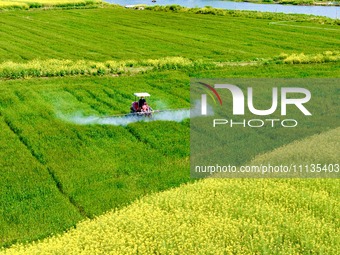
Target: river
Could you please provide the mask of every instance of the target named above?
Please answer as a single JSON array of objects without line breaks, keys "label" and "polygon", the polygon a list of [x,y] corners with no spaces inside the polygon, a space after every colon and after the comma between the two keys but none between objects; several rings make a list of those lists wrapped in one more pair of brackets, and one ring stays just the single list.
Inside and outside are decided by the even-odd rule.
[{"label": "river", "polygon": [[123,6],[128,5],[144,4],[151,5],[169,5],[176,4],[187,7],[198,7],[211,6],[217,8],[227,9],[234,10],[249,10],[253,11],[274,12],[288,13],[303,14],[308,14],[321,16],[325,16],[331,18],[336,19],[340,18],[340,6],[303,6],[291,5],[269,4],[256,4],[245,2],[233,2],[229,1],[209,0],[159,0],[155,3],[151,2],[151,0],[104,0],[110,3],[115,3]]}]

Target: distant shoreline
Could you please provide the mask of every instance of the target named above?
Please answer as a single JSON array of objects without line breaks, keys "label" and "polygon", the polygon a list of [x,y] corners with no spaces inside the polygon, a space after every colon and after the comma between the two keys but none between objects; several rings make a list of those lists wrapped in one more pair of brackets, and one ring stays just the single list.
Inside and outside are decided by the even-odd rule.
[{"label": "distant shoreline", "polygon": [[340,0],[339,2],[335,1],[317,1],[317,2],[305,0],[281,0],[277,1],[273,0],[221,0],[219,1],[232,2],[244,2],[256,4],[272,4],[289,5],[308,6],[325,6],[329,7],[332,6],[337,7],[335,6],[340,6]]}]

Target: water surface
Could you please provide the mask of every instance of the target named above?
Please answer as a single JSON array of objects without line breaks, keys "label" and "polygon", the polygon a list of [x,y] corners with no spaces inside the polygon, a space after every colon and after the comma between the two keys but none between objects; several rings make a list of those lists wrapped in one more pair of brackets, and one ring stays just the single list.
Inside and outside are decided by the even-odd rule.
[{"label": "water surface", "polygon": [[154,3],[150,0],[104,0],[110,3],[114,3],[125,6],[126,5],[146,4],[149,5],[169,5],[176,4],[187,7],[198,7],[211,6],[217,8],[227,9],[234,10],[249,10],[253,11],[276,12],[288,13],[303,14],[309,14],[313,15],[324,16],[335,19],[340,17],[340,7],[332,6],[301,6],[291,5],[269,4],[256,4],[245,2],[236,2],[213,0],[158,0]]}]

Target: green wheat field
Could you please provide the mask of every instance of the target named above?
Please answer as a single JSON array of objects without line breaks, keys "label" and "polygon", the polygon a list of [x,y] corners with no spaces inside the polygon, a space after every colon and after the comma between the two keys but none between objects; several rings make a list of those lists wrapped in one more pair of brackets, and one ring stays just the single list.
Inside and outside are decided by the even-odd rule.
[{"label": "green wheat field", "polygon": [[[195,180],[190,178],[190,120],[139,122],[123,125],[87,124],[80,121],[88,116],[96,118],[128,113],[135,92],[145,91],[151,94],[150,103],[156,110],[190,108],[190,78],[306,78],[340,78],[340,29],[338,21],[319,17],[218,10],[210,8],[189,9],[176,6],[147,8],[140,10],[129,9],[96,1],[19,1],[0,1],[0,254],[296,254],[314,254],[337,255],[340,249],[340,181],[336,179],[210,179]],[[264,162],[288,162],[292,159],[300,159],[304,162],[340,162],[339,88],[315,88],[318,100],[329,96],[333,104],[314,104],[312,108],[333,119],[327,127],[311,128],[300,134],[293,134],[281,140],[274,139],[259,148],[254,140],[248,148],[235,148],[235,162],[253,164]],[[253,131],[245,131],[245,138]]]}]

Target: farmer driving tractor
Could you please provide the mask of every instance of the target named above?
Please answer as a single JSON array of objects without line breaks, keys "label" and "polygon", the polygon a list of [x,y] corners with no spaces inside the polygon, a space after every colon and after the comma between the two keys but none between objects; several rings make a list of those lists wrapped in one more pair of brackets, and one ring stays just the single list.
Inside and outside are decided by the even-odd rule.
[{"label": "farmer driving tractor", "polygon": [[[144,93],[144,92],[142,93],[134,93],[136,100],[133,102],[132,103],[130,109],[132,114],[133,113],[134,113],[138,115],[151,116],[152,109],[151,108],[147,103],[145,97],[149,97],[150,96],[148,93]],[[137,98],[139,98],[138,102],[137,99]]]},{"label": "farmer driving tractor", "polygon": [[144,97],[143,95],[139,100],[138,103],[139,108],[142,108],[146,102],[145,98]]}]

